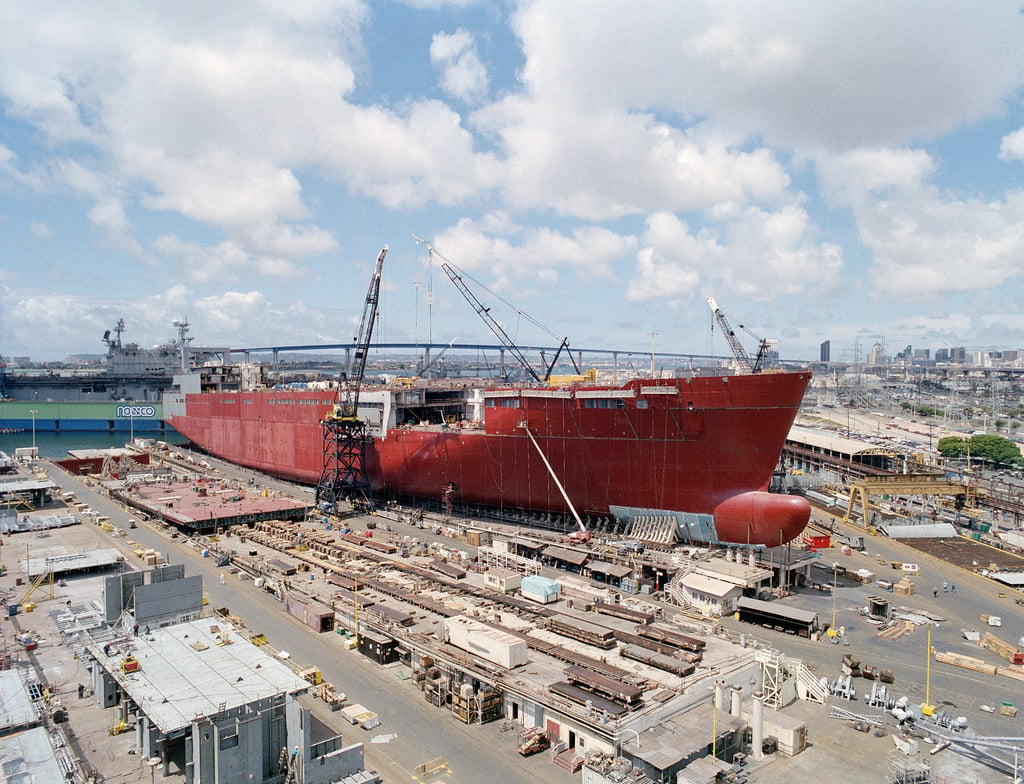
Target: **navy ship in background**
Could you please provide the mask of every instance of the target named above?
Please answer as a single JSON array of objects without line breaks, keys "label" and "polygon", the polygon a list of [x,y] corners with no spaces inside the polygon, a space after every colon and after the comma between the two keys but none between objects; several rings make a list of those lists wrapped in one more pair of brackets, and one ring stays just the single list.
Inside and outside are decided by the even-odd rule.
[{"label": "navy ship in background", "polygon": [[187,320],[176,320],[173,324],[177,331],[176,338],[152,348],[142,348],[138,344],[123,342],[122,337],[126,327],[124,320],[119,318],[116,327],[103,333],[102,341],[107,347],[107,353],[99,365],[79,368],[13,368],[0,361],[0,430],[71,431],[164,431],[162,396],[173,388],[174,376],[213,361],[223,363],[230,353],[226,347],[193,347],[188,333],[190,325]]}]

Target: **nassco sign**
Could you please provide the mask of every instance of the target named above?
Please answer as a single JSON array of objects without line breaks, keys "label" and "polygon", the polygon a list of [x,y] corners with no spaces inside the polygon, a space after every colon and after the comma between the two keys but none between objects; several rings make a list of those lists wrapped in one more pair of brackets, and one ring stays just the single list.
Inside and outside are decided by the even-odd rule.
[{"label": "nassco sign", "polygon": [[120,418],[133,418],[137,417],[144,418],[151,418],[156,416],[156,410],[155,406],[149,405],[119,405],[116,409],[116,416]]}]

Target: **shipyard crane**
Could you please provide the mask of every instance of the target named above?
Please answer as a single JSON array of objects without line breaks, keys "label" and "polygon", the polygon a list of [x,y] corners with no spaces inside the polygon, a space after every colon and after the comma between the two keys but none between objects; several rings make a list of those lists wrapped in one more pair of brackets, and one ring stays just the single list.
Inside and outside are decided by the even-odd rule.
[{"label": "shipyard crane", "polygon": [[336,401],[328,415],[322,420],[323,448],[322,472],[316,489],[316,502],[319,507],[336,511],[338,501],[342,500],[369,505],[370,483],[365,469],[367,440],[366,425],[358,416],[359,393],[364,377],[368,353],[377,312],[383,261],[389,249],[386,245],[379,253],[366,297],[358,331],[340,380]]},{"label": "shipyard crane", "polygon": [[[413,234],[414,239],[424,245],[432,256],[436,256],[442,261],[441,268],[501,343],[505,349],[511,353],[535,382],[545,382],[549,380],[554,367],[563,350],[567,351],[577,373],[581,372],[569,349],[568,338],[563,338],[552,362],[546,365],[543,380],[533,368],[521,350],[513,341],[501,325],[490,314],[490,309],[481,302],[473,293],[451,263],[428,242]],[[525,317],[537,326],[542,326],[530,317]]]},{"label": "shipyard crane", "polygon": [[758,351],[753,362],[753,373],[759,373],[763,368],[764,361],[769,347],[768,340],[758,335],[748,328],[741,324],[740,327],[758,342]]},{"label": "shipyard crane", "polygon": [[442,359],[447,351],[454,345],[457,340],[456,336],[437,354],[432,358],[424,363],[418,370],[418,374],[422,377],[427,377],[428,371]]},{"label": "shipyard crane", "polygon": [[761,369],[761,364],[767,342],[762,340],[756,361],[752,362],[748,354],[737,337],[724,313],[718,306],[713,297],[707,295],[706,300],[713,313],[715,318],[721,329],[740,371],[750,374],[759,373]]}]

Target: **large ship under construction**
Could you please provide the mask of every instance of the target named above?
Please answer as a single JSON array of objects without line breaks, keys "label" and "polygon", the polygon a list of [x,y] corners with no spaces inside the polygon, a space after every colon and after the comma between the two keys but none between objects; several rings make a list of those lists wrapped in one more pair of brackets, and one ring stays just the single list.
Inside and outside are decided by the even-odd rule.
[{"label": "large ship under construction", "polygon": [[[811,376],[809,372],[770,372],[753,375],[696,375],[666,379],[632,379],[622,384],[576,383],[566,386],[424,379],[363,389],[358,413],[367,426],[366,471],[375,494],[387,499],[421,498],[488,507],[528,520],[531,512],[567,514],[570,502],[580,515],[624,521],[645,516],[672,517],[683,540],[779,545],[796,537],[807,522],[810,508],[804,498],[767,492],[769,484]],[[321,423],[336,403],[333,391],[320,389],[265,389],[251,385],[238,390],[215,391],[225,374],[212,370],[182,378],[183,390],[164,397],[165,420],[201,450],[232,462],[303,483],[316,484],[322,472],[324,444]]]},{"label": "large ship under construction", "polygon": [[[164,419],[201,450],[235,463],[285,478],[316,485],[334,499],[343,462],[348,485],[384,500],[422,499],[527,522],[570,514],[583,529],[585,518],[627,529],[637,522],[655,520],[673,526],[676,540],[778,546],[798,536],[810,517],[809,503],[801,497],[767,492],[786,438],[810,380],[810,372],[685,373],[673,378],[634,378],[622,383],[601,383],[593,373],[550,383],[551,364],[542,379],[446,260],[442,268],[532,377],[526,381],[405,379],[400,383],[365,385],[364,376],[386,247],[379,256],[348,367],[336,389],[266,388],[259,367],[209,369],[180,377],[180,391],[164,396]],[[713,300],[709,300],[730,344],[749,372],[761,369],[749,361]],[[336,460],[333,480],[327,476],[331,460]],[[228,378],[237,382],[237,389],[225,390]]]}]

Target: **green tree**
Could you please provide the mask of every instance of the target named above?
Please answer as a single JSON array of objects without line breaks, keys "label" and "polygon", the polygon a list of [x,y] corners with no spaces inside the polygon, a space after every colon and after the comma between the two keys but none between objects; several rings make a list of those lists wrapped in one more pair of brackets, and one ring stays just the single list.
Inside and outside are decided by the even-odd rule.
[{"label": "green tree", "polygon": [[994,435],[975,435],[970,437],[968,444],[970,456],[984,459],[998,465],[1005,466],[1016,466],[1024,464],[1024,460],[1018,447],[1013,441],[1002,436]]},{"label": "green tree", "polygon": [[939,453],[946,457],[961,457],[967,455],[967,440],[961,437],[955,436],[948,436],[939,439],[937,446]]}]

